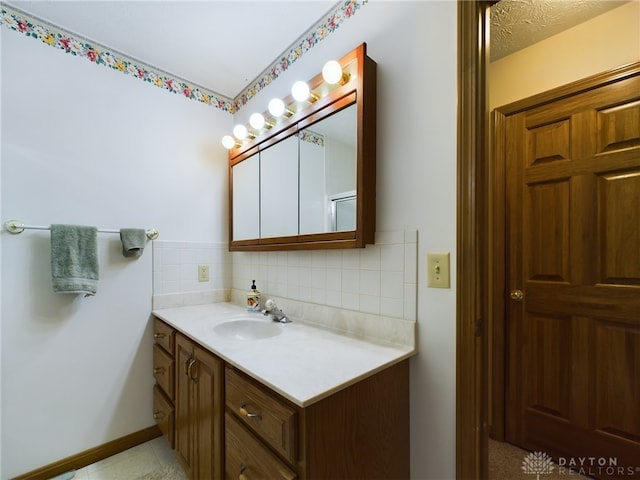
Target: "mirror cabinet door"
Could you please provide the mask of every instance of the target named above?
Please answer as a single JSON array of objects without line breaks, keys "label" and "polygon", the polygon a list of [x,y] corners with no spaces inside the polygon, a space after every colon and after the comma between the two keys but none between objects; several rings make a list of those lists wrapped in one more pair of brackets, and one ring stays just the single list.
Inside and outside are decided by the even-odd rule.
[{"label": "mirror cabinet door", "polygon": [[[301,210],[300,233],[307,234],[355,230],[355,199],[357,168],[357,106],[353,104],[311,125],[300,132],[300,206]],[[341,223],[337,229],[333,219],[335,199],[348,196],[353,200],[349,203],[353,210],[354,223]],[[308,217],[303,216],[302,211],[310,212]],[[342,209],[349,208],[343,205]]]},{"label": "mirror cabinet door", "polygon": [[300,192],[299,199],[299,206],[300,212],[299,225],[300,233],[305,234],[323,232],[327,230],[326,211],[325,207],[326,191],[325,143],[323,135],[308,128],[298,133],[300,154],[299,161],[300,176],[299,183]]},{"label": "mirror cabinet door", "polygon": [[259,238],[260,234],[260,171],[259,154],[257,153],[232,167],[232,190],[233,240],[245,240]]},{"label": "mirror cabinet door", "polygon": [[260,158],[260,238],[294,236],[298,234],[298,141],[297,136],[293,135],[261,151]]}]

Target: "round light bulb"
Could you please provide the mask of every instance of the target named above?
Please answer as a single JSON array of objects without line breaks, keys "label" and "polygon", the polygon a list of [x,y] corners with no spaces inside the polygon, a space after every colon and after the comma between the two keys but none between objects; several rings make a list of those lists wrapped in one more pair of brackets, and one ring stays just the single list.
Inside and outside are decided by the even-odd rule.
[{"label": "round light bulb", "polygon": [[226,135],[222,137],[222,144],[225,148],[229,150],[233,148],[235,146],[236,142],[234,138],[230,135]]},{"label": "round light bulb", "polygon": [[284,103],[280,98],[275,98],[270,101],[268,105],[268,109],[271,115],[275,117],[281,117],[284,113],[286,108]]},{"label": "round light bulb", "polygon": [[265,119],[263,115],[259,113],[253,113],[250,117],[249,121],[251,126],[255,129],[259,130],[263,128],[265,124]]},{"label": "round light bulb", "polygon": [[244,125],[238,124],[233,129],[233,133],[235,137],[239,140],[243,140],[247,138],[248,134],[248,130],[247,129]]},{"label": "round light bulb", "polygon": [[326,62],[322,70],[322,75],[325,82],[329,84],[335,84],[341,81],[343,75],[342,68],[339,62],[335,60],[331,60]]},{"label": "round light bulb", "polygon": [[302,81],[297,81],[292,85],[291,93],[294,99],[298,101],[304,101],[308,99],[310,94],[310,89],[306,82]]}]

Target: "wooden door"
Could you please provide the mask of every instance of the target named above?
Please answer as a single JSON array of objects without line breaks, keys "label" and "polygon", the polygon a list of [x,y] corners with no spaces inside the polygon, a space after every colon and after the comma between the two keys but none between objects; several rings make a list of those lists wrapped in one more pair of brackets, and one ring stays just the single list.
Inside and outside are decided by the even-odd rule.
[{"label": "wooden door", "polygon": [[196,478],[203,479],[223,479],[223,444],[224,440],[223,429],[223,402],[222,395],[224,370],[222,361],[200,347],[194,346],[194,358],[196,362],[193,368],[195,412],[194,420],[195,438]]},{"label": "wooden door", "polygon": [[194,443],[193,426],[193,415],[194,407],[192,399],[192,374],[194,361],[193,356],[193,346],[190,340],[180,334],[176,334],[175,408],[175,449],[177,458],[188,478],[193,479]]},{"label": "wooden door", "polygon": [[505,118],[507,270],[507,346],[505,439],[529,450],[546,452],[561,463],[583,459],[583,474],[603,478],[640,478],[640,75],[638,66],[631,75],[551,101],[512,114]]}]

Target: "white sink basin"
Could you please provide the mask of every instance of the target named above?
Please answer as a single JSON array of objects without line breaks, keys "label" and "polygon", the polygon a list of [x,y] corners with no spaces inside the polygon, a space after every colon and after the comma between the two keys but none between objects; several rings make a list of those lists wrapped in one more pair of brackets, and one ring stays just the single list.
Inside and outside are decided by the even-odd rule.
[{"label": "white sink basin", "polygon": [[281,325],[273,322],[265,318],[265,320],[260,320],[253,318],[240,318],[238,319],[229,320],[218,325],[213,328],[214,332],[220,335],[237,340],[255,340],[267,338],[279,335],[282,331]]}]

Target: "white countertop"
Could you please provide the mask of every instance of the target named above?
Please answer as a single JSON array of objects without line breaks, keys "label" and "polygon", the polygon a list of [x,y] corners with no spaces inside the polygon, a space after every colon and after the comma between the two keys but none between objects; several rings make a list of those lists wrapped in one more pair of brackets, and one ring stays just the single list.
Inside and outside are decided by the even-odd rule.
[{"label": "white countertop", "polygon": [[[409,357],[416,352],[412,347],[381,345],[343,335],[297,322],[282,324],[275,323],[260,313],[249,313],[244,309],[230,302],[154,310],[153,314],[227,362],[253,377],[301,407],[305,407],[385,368]],[[245,318],[250,317],[266,324],[272,324],[280,330],[278,334],[267,338],[253,339],[238,339],[217,333],[213,327],[240,315]]]}]

